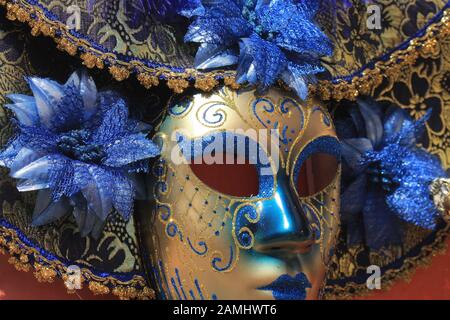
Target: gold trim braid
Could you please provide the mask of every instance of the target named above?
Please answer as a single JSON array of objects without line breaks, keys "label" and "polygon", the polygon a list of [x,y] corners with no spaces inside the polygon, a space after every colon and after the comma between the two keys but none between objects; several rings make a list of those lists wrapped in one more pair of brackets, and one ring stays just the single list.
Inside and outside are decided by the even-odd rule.
[{"label": "gold trim braid", "polygon": [[[53,38],[59,49],[73,56],[78,54],[86,67],[104,69],[106,65],[110,74],[118,81],[122,81],[130,77],[134,72],[139,82],[146,88],[158,85],[163,78],[168,87],[176,93],[181,93],[190,86],[209,93],[221,82],[217,79],[223,79],[223,83],[233,89],[240,88],[235,79],[236,71],[219,70],[211,72],[200,72],[193,68],[188,68],[182,73],[176,73],[166,67],[152,68],[137,60],[132,60],[128,62],[121,60],[115,53],[105,53],[96,49],[86,40],[77,38],[70,33],[66,25],[59,21],[53,21],[47,18],[41,8],[35,5],[31,5],[23,0],[0,0],[0,5],[5,6],[7,11],[7,16],[9,20],[27,23],[30,27],[32,36],[42,35]],[[354,76],[351,81],[341,80],[335,81],[323,80],[314,85],[310,85],[310,92],[323,100],[335,100],[339,101],[343,99],[354,100],[360,95],[367,95],[382,82],[383,78],[395,79],[403,67],[412,67],[418,58],[432,53],[436,50],[438,41],[450,36],[450,8],[443,12],[441,20],[429,26],[423,36],[412,40],[407,48],[394,51],[388,59],[376,62],[374,68],[365,70],[358,76]]]},{"label": "gold trim braid", "polygon": [[[76,292],[67,288],[66,282],[68,273],[67,266],[59,260],[50,260],[45,257],[35,248],[29,246],[22,241],[15,230],[0,225],[0,253],[5,254],[9,253],[11,256],[8,261],[19,271],[27,271],[34,270],[34,275],[39,282],[47,282],[52,283],[57,277],[61,277],[70,295]],[[135,299],[146,300],[155,298],[155,294],[154,290],[148,287],[144,278],[138,275],[133,276],[131,280],[125,282],[111,276],[105,277],[97,276],[90,270],[86,268],[80,268],[82,277],[82,285],[87,284],[91,292],[95,295],[100,295],[112,294],[122,300]]]}]

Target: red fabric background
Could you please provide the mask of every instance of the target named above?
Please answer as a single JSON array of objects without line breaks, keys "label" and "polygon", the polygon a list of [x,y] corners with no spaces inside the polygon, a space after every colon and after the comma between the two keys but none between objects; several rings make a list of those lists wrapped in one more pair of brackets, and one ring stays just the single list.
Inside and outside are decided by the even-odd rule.
[{"label": "red fabric background", "polygon": [[[390,291],[375,291],[369,295],[358,299],[443,299],[450,300],[450,240],[449,240],[446,254],[433,257],[431,265],[426,268],[419,268],[414,274],[410,283],[404,281],[400,281],[393,286]],[[56,280],[53,284],[43,283],[38,283],[31,272],[20,272],[7,262],[8,257],[4,255],[0,255],[0,300],[5,299],[49,299],[53,300],[60,299],[68,300],[107,299],[114,299],[114,296],[94,296],[86,287],[75,294],[68,294],[61,280]]]}]

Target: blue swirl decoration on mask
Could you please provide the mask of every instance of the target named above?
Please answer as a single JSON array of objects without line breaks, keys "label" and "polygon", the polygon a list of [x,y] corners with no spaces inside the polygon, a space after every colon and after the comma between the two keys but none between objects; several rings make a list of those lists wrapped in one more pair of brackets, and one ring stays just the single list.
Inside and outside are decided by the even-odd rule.
[{"label": "blue swirl decoration on mask", "polygon": [[223,266],[219,266],[219,264],[223,262],[223,257],[219,256],[215,256],[211,261],[211,264],[214,270],[221,272],[225,272],[229,270],[233,264],[234,256],[234,254],[233,245],[230,245],[230,250],[228,262]]},{"label": "blue swirl decoration on mask", "polygon": [[405,221],[427,229],[433,229],[439,216],[429,193],[429,184],[436,178],[447,177],[438,158],[417,146],[418,139],[422,134],[431,110],[421,119],[414,121],[405,110],[393,105],[386,107],[369,98],[361,99],[355,105],[349,106],[344,113],[336,117],[335,125],[342,142],[343,172],[341,202],[341,219],[349,234],[348,239],[349,245],[364,243],[372,249],[376,250],[389,245],[398,245],[402,243],[402,230],[401,221]]},{"label": "blue swirl decoration on mask", "polygon": [[194,247],[189,237],[187,237],[187,241],[192,251],[196,254],[200,256],[204,256],[208,251],[208,247],[205,241],[198,241],[197,245],[201,247],[201,249],[198,249]]},{"label": "blue swirl decoration on mask", "polygon": [[182,97],[184,98],[179,101],[173,102],[172,101],[170,106],[168,109],[168,114],[173,117],[178,117],[182,116],[188,112],[193,104],[193,102],[192,97]]},{"label": "blue swirl decoration on mask", "polygon": [[254,204],[246,204],[244,203],[235,208],[235,213],[233,219],[233,229],[234,237],[237,241],[238,245],[241,249],[247,250],[252,248],[254,243],[254,233],[256,228],[251,226],[259,222],[260,214]]},{"label": "blue swirl decoration on mask", "polygon": [[[300,132],[304,127],[305,115],[301,107],[294,99],[288,98],[283,99],[278,106],[281,115],[280,120],[272,122],[270,119],[265,119],[264,116],[271,116],[276,111],[275,104],[270,99],[264,98],[258,98],[252,102],[251,106],[253,113],[258,120],[265,128],[269,128],[277,130],[281,124],[282,125],[280,141],[285,146],[292,142],[294,136],[298,136],[299,132],[294,129],[289,130],[289,126],[282,123],[283,116],[296,118],[299,122],[298,129]],[[290,138],[287,136],[288,132],[291,136]]]},{"label": "blue swirl decoration on mask", "polygon": [[226,120],[226,111],[220,107],[230,108],[223,102],[208,102],[203,105],[197,110],[197,118],[201,121],[207,126],[213,127],[217,127],[223,124]]},{"label": "blue swirl decoration on mask", "polygon": [[171,216],[171,209],[169,205],[165,204],[157,204],[156,208],[158,213],[159,213],[160,218],[164,221],[168,221]]},{"label": "blue swirl decoration on mask", "polygon": [[55,221],[72,212],[83,236],[90,234],[99,236],[106,220],[114,207],[127,221],[133,210],[133,204],[138,186],[134,174],[148,171],[149,159],[158,155],[161,150],[151,141],[146,138],[149,126],[129,118],[128,108],[124,100],[116,93],[110,91],[98,92],[93,79],[83,70],[72,74],[64,85],[49,79],[37,78],[27,78],[33,96],[12,94],[7,97],[14,103],[6,105],[16,116],[15,126],[18,132],[0,154],[0,165],[10,168],[10,176],[20,180],[18,187],[19,191],[34,191],[39,190],[32,222],[33,226],[41,226]]},{"label": "blue swirl decoration on mask", "polygon": [[273,0],[226,0],[222,1],[194,0],[189,2],[193,4],[194,10],[184,10],[182,14],[191,19],[192,22],[185,36],[185,41],[200,43],[194,62],[196,69],[209,69],[237,65],[237,82],[257,85],[260,90],[264,90],[275,83],[276,79],[281,79],[286,83],[303,99],[307,97],[308,85],[317,73],[323,71],[320,60],[323,56],[331,56],[333,51],[332,43],[313,21],[319,6],[319,1]]}]

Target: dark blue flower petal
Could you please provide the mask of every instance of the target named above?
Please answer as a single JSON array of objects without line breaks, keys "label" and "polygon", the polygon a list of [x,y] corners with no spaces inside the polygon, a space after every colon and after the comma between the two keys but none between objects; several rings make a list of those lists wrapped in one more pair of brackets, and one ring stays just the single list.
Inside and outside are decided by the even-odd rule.
[{"label": "dark blue flower petal", "polygon": [[413,121],[412,119],[406,119],[402,124],[401,130],[398,134],[398,136],[393,139],[385,141],[387,143],[398,143],[406,147],[413,147],[417,144],[417,139],[422,135],[426,127],[425,125],[431,115],[432,111],[430,108],[422,118],[417,121]]},{"label": "dark blue flower petal", "polygon": [[81,190],[82,194],[86,199],[88,203],[88,207],[100,220],[105,221],[112,209],[112,199],[114,187],[114,175],[110,173],[106,170],[96,166],[89,166],[90,181],[86,187]]},{"label": "dark blue flower petal", "polygon": [[384,191],[373,186],[370,186],[371,190],[367,193],[365,205],[363,209],[363,216],[366,239],[366,243],[371,249],[376,250],[393,245],[400,245],[402,242],[401,236],[402,232],[401,226],[398,218],[392,210],[387,206]]},{"label": "dark blue flower petal", "polygon": [[37,197],[33,214],[32,223],[33,226],[41,226],[55,221],[61,218],[69,213],[70,205],[68,198],[62,198],[58,201],[54,201],[52,195],[52,191],[48,189],[38,191],[38,195]]},{"label": "dark blue flower petal", "polygon": [[265,5],[261,5],[257,10],[258,17],[261,25],[266,33],[275,33],[274,42],[281,48],[301,54],[305,53],[317,56],[332,55],[333,49],[331,42],[321,30],[313,23],[312,18],[315,13],[316,6],[311,7],[302,2],[297,2],[290,0],[273,0]]},{"label": "dark blue flower petal", "polygon": [[372,150],[373,150],[372,142],[368,139],[364,138],[357,138],[355,139],[345,139],[341,144],[341,148],[342,156],[345,161],[350,168],[354,171],[354,174],[358,174],[362,172],[366,167],[361,162],[363,155]]},{"label": "dark blue flower petal", "polygon": [[432,181],[437,178],[446,177],[445,171],[442,168],[438,159],[434,156],[419,148],[409,149],[396,145],[393,145],[385,150],[385,157],[390,157],[390,159],[384,161],[386,169],[390,172],[395,182],[400,185],[394,192],[387,197],[387,202],[390,208],[396,212],[403,220],[413,223],[424,228],[433,229],[435,226],[438,213],[432,200],[429,195],[429,186]]},{"label": "dark blue flower petal", "polygon": [[358,101],[358,105],[361,111],[361,115],[362,115],[365,121],[366,131],[367,137],[372,143],[375,149],[379,146],[382,141],[383,137],[383,127],[382,122],[378,113],[373,109],[377,107],[376,102],[372,102],[367,100],[359,99]]},{"label": "dark blue flower petal", "polygon": [[195,16],[199,15],[203,15],[205,13],[205,9],[202,3],[202,0],[177,0],[182,3],[182,4],[178,12],[181,15],[189,18]]},{"label": "dark blue flower petal", "polygon": [[341,216],[343,221],[349,221],[353,219],[355,215],[361,212],[364,207],[366,201],[367,185],[367,178],[365,174],[361,174],[344,190],[341,196]]},{"label": "dark blue flower petal", "polygon": [[146,134],[135,134],[126,136],[123,138],[116,141],[106,149],[107,156],[103,164],[112,167],[122,167],[131,163],[157,156],[160,152],[159,147],[154,143],[146,138]]},{"label": "dark blue flower petal", "polygon": [[292,88],[301,99],[306,99],[308,94],[308,84],[314,83],[316,79],[315,79],[314,75],[324,70],[322,67],[317,65],[311,64],[305,60],[297,63],[289,62],[287,68],[281,74],[281,79],[291,88]]},{"label": "dark blue flower petal", "polygon": [[388,116],[384,122],[383,129],[384,127],[384,132],[383,139],[384,141],[388,141],[396,138],[400,132],[401,129],[403,125],[404,121],[410,120],[410,118],[407,114],[405,110],[399,108],[395,108]]}]

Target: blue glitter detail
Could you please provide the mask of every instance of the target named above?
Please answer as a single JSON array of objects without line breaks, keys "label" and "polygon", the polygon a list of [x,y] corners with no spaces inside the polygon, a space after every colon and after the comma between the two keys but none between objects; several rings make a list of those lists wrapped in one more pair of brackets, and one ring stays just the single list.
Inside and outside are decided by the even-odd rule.
[{"label": "blue glitter detail", "polygon": [[184,291],[184,290],[181,280],[179,273],[179,271],[176,267],[175,270],[175,271],[177,279],[179,286],[184,298],[184,300],[187,300],[187,297]]},{"label": "blue glitter detail", "polygon": [[159,263],[159,267],[160,273],[162,276],[162,277],[167,289],[168,297],[171,300],[173,300],[173,298],[170,291],[170,287],[168,282],[167,279],[164,268],[163,263],[160,259]]},{"label": "blue glitter detail", "polygon": [[200,296],[201,300],[204,300],[204,298],[203,294],[199,285],[199,283],[197,279],[194,280],[195,284],[195,285]]},{"label": "blue glitter detail", "polygon": [[[160,213],[160,217],[162,220],[167,221],[170,217],[171,215],[171,211],[169,206],[164,204],[158,204],[157,207],[157,209]],[[165,209],[165,213],[164,210],[160,210],[163,208]]]},{"label": "blue glitter detail", "polygon": [[182,300],[181,296],[178,290],[177,286],[173,277],[172,276],[171,281],[172,285],[176,293],[179,300]]},{"label": "blue glitter detail", "polygon": [[[357,71],[345,76],[339,76],[332,78],[331,82],[336,83],[343,79],[350,83],[355,76],[361,76],[363,72],[369,69],[373,69],[376,63],[380,61],[385,61],[389,60],[394,52],[405,49],[409,46],[412,41],[423,36],[428,29],[430,25],[434,24],[442,19],[443,14],[450,6],[450,2],[447,2],[431,19],[427,19],[427,23],[419,30],[415,34],[399,45],[387,52],[383,55],[374,59],[369,63],[366,64]],[[103,54],[112,53],[117,56],[119,61],[128,62],[134,60],[138,61],[151,69],[154,68],[168,70],[179,75],[188,73],[189,67],[174,66],[145,59],[134,56],[128,56],[113,50],[109,50],[104,47],[88,36],[80,33],[74,30],[70,30],[71,35],[78,39],[81,39],[87,42],[89,47],[91,47]],[[56,21],[64,23],[66,22],[57,16],[36,0],[24,0],[28,3],[39,8],[47,19],[51,21]],[[163,74],[159,75],[155,72],[153,75],[157,76],[161,79],[166,79],[167,77]],[[139,71],[138,67],[130,70],[134,73]],[[223,77],[221,76],[214,77],[219,80]],[[81,51],[85,52],[85,50],[80,48]]]},{"label": "blue glitter detail", "polygon": [[227,265],[223,267],[219,267],[217,264],[223,261],[222,260],[220,257],[214,257],[211,262],[214,269],[221,272],[226,271],[231,267],[233,261],[234,255],[233,250],[233,246],[230,245],[230,257],[228,262]]},{"label": "blue glitter detail", "polygon": [[[74,215],[83,237],[91,233],[98,237],[101,229],[114,207],[126,221],[132,213],[137,181],[133,180],[130,174],[148,171],[148,161],[159,154],[159,148],[143,133],[150,127],[130,118],[127,104],[118,94],[111,91],[98,92],[93,79],[84,70],[72,74],[64,85],[49,79],[32,77],[26,80],[34,96],[12,94],[7,96],[14,102],[6,106],[15,113],[17,133],[0,154],[0,163],[9,168],[11,176],[26,182],[27,188],[18,187],[19,191],[39,190],[35,208],[40,208],[33,216],[33,226],[41,226],[55,221],[70,213]],[[90,216],[92,223],[80,223],[86,220],[86,216]]]},{"label": "blue glitter detail", "polygon": [[310,156],[315,153],[326,153],[335,156],[340,162],[341,154],[341,149],[339,141],[337,138],[329,136],[323,136],[314,140],[307,145],[302,151],[299,157],[296,159],[294,167],[293,176],[296,185],[298,181],[299,173],[300,169],[304,161]]},{"label": "blue glitter detail", "polygon": [[245,247],[247,247],[251,245],[252,237],[249,233],[248,231],[244,231],[238,235],[238,239],[241,245]]},{"label": "blue glitter detail", "polygon": [[245,248],[248,248],[252,242],[253,236],[247,231],[241,231],[245,227],[251,229],[251,225],[258,223],[259,215],[254,206],[248,205],[244,205],[246,206],[242,206],[236,214],[234,224],[235,234],[236,238],[241,246]]},{"label": "blue glitter detail", "polygon": [[313,18],[318,7],[311,2],[300,2],[292,0],[244,1],[225,0],[220,2],[210,1],[201,1],[200,8],[195,14],[187,14],[194,19],[185,36],[185,41],[197,42],[201,44],[195,59],[195,67],[202,69],[207,69],[238,64],[237,71],[237,79],[239,83],[247,82],[258,85],[259,89],[264,90],[271,86],[278,78],[282,78],[288,85],[292,87],[301,98],[306,98],[307,92],[307,85],[314,75],[323,70],[320,61],[320,57],[331,55],[333,51],[331,42],[314,22]]},{"label": "blue glitter detail", "polygon": [[273,297],[277,300],[306,300],[306,289],[313,287],[304,273],[299,273],[294,277],[290,277],[292,276],[286,274],[279,277],[274,282],[269,285],[258,288],[258,290],[268,291],[272,291]]},{"label": "blue glitter detail", "polygon": [[203,249],[202,251],[197,250],[192,244],[189,237],[187,237],[187,240],[190,247],[193,252],[200,256],[202,256],[206,254],[208,250],[207,244],[203,241],[198,242],[198,245],[204,248]]},{"label": "blue glitter detail", "polygon": [[172,223],[167,224],[166,229],[167,233],[169,236],[170,237],[175,237],[177,235],[178,229],[177,225],[175,223],[171,222]]},{"label": "blue glitter detail", "polygon": [[153,272],[154,276],[156,279],[159,290],[159,294],[160,294],[162,300],[166,300],[167,299],[165,294],[164,289],[161,278],[159,270],[157,267],[152,267]]},{"label": "blue glitter detail", "polygon": [[[270,168],[271,164],[267,155],[257,142],[251,139],[251,137],[230,132],[217,132],[195,139],[190,139],[181,134],[177,133],[177,139],[179,147],[183,155],[188,162],[194,163],[196,158],[202,158],[205,154],[205,149],[212,144],[217,142],[217,146],[221,148],[221,151],[225,151],[230,154],[236,154],[245,158],[256,166],[259,178],[259,193],[253,197],[258,198],[265,198],[269,197],[273,194],[275,181],[274,180],[274,176],[269,174],[261,174],[262,170],[271,170]],[[220,142],[222,142],[222,146],[218,146]],[[227,212],[230,209],[226,208]]]},{"label": "blue glitter detail", "polygon": [[[269,128],[264,121],[261,113],[260,115],[259,110],[272,114],[275,110],[275,105],[269,99],[263,98],[258,98],[252,102],[251,107],[254,115],[262,125],[266,128],[271,129],[278,129],[279,122],[277,121]],[[286,115],[289,113],[290,109],[288,105],[289,104],[295,108],[298,113],[297,117],[299,122],[298,129],[299,127],[300,132],[304,126],[304,120],[305,116],[303,111],[299,104],[294,100],[290,98],[285,98],[279,105],[280,111],[282,115]],[[286,135],[289,128],[287,125],[283,125],[282,134],[280,138],[281,144],[287,145],[289,141]],[[291,134],[295,133],[295,130],[291,129]],[[271,124],[271,121],[267,120],[267,124]]]}]

